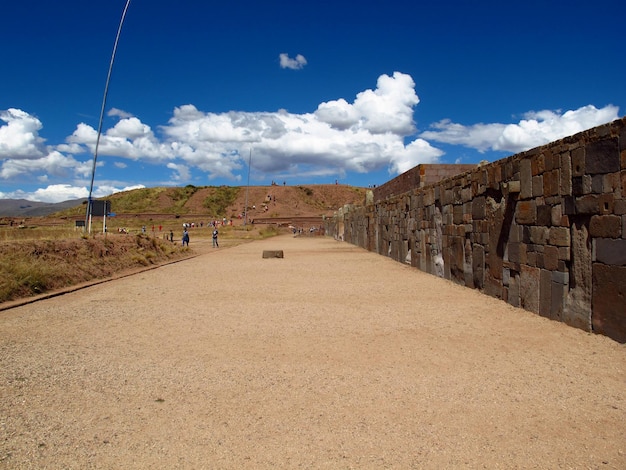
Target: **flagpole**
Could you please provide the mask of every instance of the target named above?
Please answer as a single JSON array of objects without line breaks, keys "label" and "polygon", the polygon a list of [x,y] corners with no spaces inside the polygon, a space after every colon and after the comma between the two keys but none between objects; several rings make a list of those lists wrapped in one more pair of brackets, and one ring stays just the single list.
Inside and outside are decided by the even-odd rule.
[{"label": "flagpole", "polygon": [[244,218],[244,226],[248,225],[247,224],[248,208],[248,197],[250,180],[251,160],[251,154],[252,150],[250,147],[250,151],[248,163],[248,174],[247,178],[246,195],[245,199]]},{"label": "flagpole", "polygon": [[107,76],[100,114],[97,136],[92,167],[91,180],[87,204],[85,220],[85,225],[88,230],[88,233],[91,233],[91,225],[87,226],[87,225],[91,218],[92,208],[92,198],[98,151],[102,128],[103,117],[105,110],[108,91],[113,65],[120,36],[126,13],[131,0],[127,0],[126,4],[121,17],[113,49]]}]

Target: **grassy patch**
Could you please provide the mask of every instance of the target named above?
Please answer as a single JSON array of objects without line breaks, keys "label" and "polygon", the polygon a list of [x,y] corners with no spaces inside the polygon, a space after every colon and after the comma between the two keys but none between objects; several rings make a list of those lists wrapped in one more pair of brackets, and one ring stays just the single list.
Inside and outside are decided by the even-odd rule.
[{"label": "grassy patch", "polygon": [[105,236],[50,240],[32,240],[0,243],[0,302],[31,296],[92,280],[106,278],[123,271],[135,268],[162,263],[169,260],[183,257],[190,251],[165,241],[145,235],[111,235]]},{"label": "grassy patch", "polygon": [[264,239],[279,235],[280,231],[277,227],[273,225],[269,225],[269,226],[263,228],[259,231],[259,235],[261,239]]},{"label": "grassy patch", "polygon": [[211,188],[210,194],[205,199],[203,202],[203,207],[207,209],[212,216],[219,217],[223,217],[227,215],[226,212],[227,208],[234,203],[241,189],[240,187],[221,186],[219,187]]}]

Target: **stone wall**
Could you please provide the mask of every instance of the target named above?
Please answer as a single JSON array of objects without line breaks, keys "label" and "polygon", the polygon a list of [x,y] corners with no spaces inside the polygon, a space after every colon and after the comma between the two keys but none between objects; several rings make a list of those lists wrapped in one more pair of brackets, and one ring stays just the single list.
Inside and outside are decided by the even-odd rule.
[{"label": "stone wall", "polygon": [[[470,170],[422,188],[416,179],[420,166],[393,180],[370,193],[363,206],[346,206],[326,222],[328,234],[465,286],[478,289],[513,305],[585,330],[606,335],[620,342],[626,342],[626,118],[492,163],[475,166]],[[401,193],[395,192],[410,181],[418,183]]]},{"label": "stone wall", "polygon": [[438,182],[444,179],[452,177],[466,171],[470,171],[474,169],[476,165],[436,164],[420,164],[386,183],[372,190],[374,201],[379,201],[408,192],[416,188],[421,188]]}]

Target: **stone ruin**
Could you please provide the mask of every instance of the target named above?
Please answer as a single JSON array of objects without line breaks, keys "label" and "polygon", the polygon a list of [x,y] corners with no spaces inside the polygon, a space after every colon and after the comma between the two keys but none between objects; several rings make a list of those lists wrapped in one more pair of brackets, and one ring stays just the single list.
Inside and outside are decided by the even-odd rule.
[{"label": "stone ruin", "polygon": [[326,222],[327,234],[468,287],[476,289],[516,306],[584,330],[609,336],[619,342],[626,343],[626,117],[616,121],[492,163],[482,162],[478,165],[420,165],[370,192],[362,206],[345,206]]}]

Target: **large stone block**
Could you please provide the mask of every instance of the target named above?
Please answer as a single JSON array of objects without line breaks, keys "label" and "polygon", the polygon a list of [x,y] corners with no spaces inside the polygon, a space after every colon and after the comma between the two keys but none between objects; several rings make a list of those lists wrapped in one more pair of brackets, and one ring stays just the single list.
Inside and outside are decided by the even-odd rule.
[{"label": "large stone block", "polygon": [[594,261],[595,261],[609,265],[618,266],[626,266],[626,239],[597,238],[593,240],[594,248]]},{"label": "large stone block", "polygon": [[548,270],[553,271],[558,269],[559,254],[559,250],[556,246],[550,245],[546,245],[544,251],[543,256],[544,264],[544,268]]},{"label": "large stone block", "polygon": [[587,145],[585,151],[585,172],[589,174],[609,173],[620,171],[620,158],[618,138],[612,138],[593,142]]},{"label": "large stone block", "polygon": [[609,238],[620,238],[622,233],[622,221],[620,216],[614,215],[595,215],[591,217],[589,232],[592,237]]},{"label": "large stone block", "polygon": [[608,193],[607,194],[595,195],[591,195],[591,194],[576,198],[575,203],[575,210],[576,214],[608,214],[612,213],[615,202],[614,194]]},{"label": "large stone block", "polygon": [[485,251],[483,246],[474,243],[472,250],[472,263],[473,283],[476,288],[482,289],[484,285],[485,257]]},{"label": "large stone block", "polygon": [[[561,321],[564,321],[563,315],[568,291],[567,286],[563,284],[555,282],[552,282],[551,287],[551,314],[550,318]],[[576,324],[571,326],[577,326]]]},{"label": "large stone block", "polygon": [[548,205],[540,205],[536,207],[537,212],[537,216],[536,221],[538,225],[547,226],[552,225],[552,206]]},{"label": "large stone block", "polygon": [[553,170],[548,172],[544,173],[543,178],[543,193],[544,197],[553,196],[559,194],[560,179],[559,170]]},{"label": "large stone block", "polygon": [[450,268],[450,278],[453,282],[464,285],[465,283],[465,255],[464,250],[465,242],[462,237],[454,236],[456,237],[451,237],[449,251],[450,255],[448,264]]},{"label": "large stone block", "polygon": [[521,307],[534,313],[539,313],[539,299],[540,289],[541,269],[522,265],[520,275],[520,299]]},{"label": "large stone block", "polygon": [[603,191],[605,174],[597,174],[592,176],[591,189],[593,194],[601,194]]},{"label": "large stone block", "polygon": [[262,253],[262,258],[284,258],[284,255],[283,250],[264,250]]},{"label": "large stone block", "polygon": [[515,217],[516,222],[521,225],[531,225],[536,223],[536,205],[534,201],[519,201],[517,205]]},{"label": "large stone block", "polygon": [[453,208],[453,223],[456,224],[461,224],[464,222],[463,215],[463,206],[461,205],[454,205]]},{"label": "large stone block", "polygon": [[572,176],[579,177],[583,176],[585,173],[585,147],[579,147],[571,151]]},{"label": "large stone block", "polygon": [[559,191],[561,195],[572,195],[572,167],[571,156],[568,152],[561,155],[560,182],[560,186]]},{"label": "large stone block", "polygon": [[554,318],[552,314],[552,306],[551,291],[552,283],[550,270],[542,269],[540,273],[540,283],[539,306],[539,311],[538,313],[542,316],[549,318]]},{"label": "large stone block", "polygon": [[520,277],[518,273],[510,273],[509,280],[509,286],[507,292],[507,297],[506,301],[511,305],[515,307],[520,307]]},{"label": "large stone block", "polygon": [[549,243],[558,247],[566,247],[570,246],[571,241],[571,237],[569,228],[565,227],[551,227],[549,230]]},{"label": "large stone block", "polygon": [[536,175],[538,176],[533,176],[532,181],[532,197],[535,198],[543,196],[544,186],[544,180],[543,175]]},{"label": "large stone block", "polygon": [[548,241],[550,233],[549,228],[541,226],[530,226],[530,241],[532,244],[545,245]]},{"label": "large stone block", "polygon": [[523,199],[529,199],[532,195],[532,172],[531,163],[529,159],[525,159],[520,162],[520,197]]},{"label": "large stone block", "polygon": [[538,149],[540,153],[535,155],[530,158],[531,164],[532,175],[535,176],[544,173],[545,169],[545,156],[542,149]]},{"label": "large stone block", "polygon": [[485,197],[478,197],[473,200],[472,206],[472,215],[473,219],[479,219],[477,220],[485,219],[486,215],[486,202]]},{"label": "large stone block", "polygon": [[626,296],[626,267],[618,266],[608,266],[598,263],[593,263],[593,296],[592,323],[593,331],[610,337],[621,343],[626,343],[626,309],[624,308]]}]

